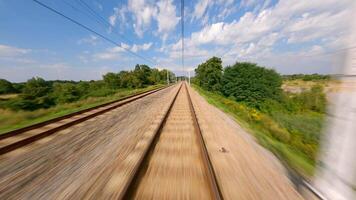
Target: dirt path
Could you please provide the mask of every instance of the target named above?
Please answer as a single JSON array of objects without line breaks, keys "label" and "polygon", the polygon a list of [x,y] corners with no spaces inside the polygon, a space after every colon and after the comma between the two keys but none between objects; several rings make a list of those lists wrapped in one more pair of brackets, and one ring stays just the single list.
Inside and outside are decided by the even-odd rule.
[{"label": "dirt path", "polygon": [[228,116],[216,108],[209,104],[199,95],[193,89],[189,88],[189,90],[205,142],[206,142],[210,158],[217,176],[217,181],[221,188],[224,199],[246,199],[250,200],[255,199],[268,199],[275,200],[279,199],[283,200],[288,199],[301,199],[300,195],[296,192],[287,178],[284,174],[265,153],[255,142],[248,137],[241,127]]}]

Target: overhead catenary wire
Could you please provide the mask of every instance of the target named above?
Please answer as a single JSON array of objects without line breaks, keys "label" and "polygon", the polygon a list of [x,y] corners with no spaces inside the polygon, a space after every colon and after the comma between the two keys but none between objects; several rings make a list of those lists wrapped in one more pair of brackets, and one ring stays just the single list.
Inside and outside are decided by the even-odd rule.
[{"label": "overhead catenary wire", "polygon": [[183,79],[185,75],[184,66],[184,0],[181,0],[181,34],[182,50],[182,61],[181,59],[182,64],[182,68],[184,76],[183,75]]},{"label": "overhead catenary wire", "polygon": [[71,3],[66,0],[63,0],[63,1],[66,5],[70,7],[74,10],[81,13],[87,17],[92,19],[98,23],[100,25],[104,27],[102,28],[106,28],[106,26],[105,26],[96,18],[94,16],[87,13],[81,10],[75,6]]},{"label": "overhead catenary wire", "polygon": [[88,10],[97,20],[101,21],[101,24],[104,26],[108,26],[116,35],[124,40],[129,43],[133,44],[134,42],[129,39],[123,35],[118,32],[115,27],[97,12],[92,8],[83,0],[77,0],[77,1],[83,8]]},{"label": "overhead catenary wire", "polygon": [[121,48],[129,53],[150,63],[156,65],[156,64],[154,61],[144,57],[134,52],[118,43],[107,37],[99,33],[83,24],[77,21],[72,18],[67,16],[53,8],[37,0],[33,0],[34,2],[43,7],[70,21],[75,24],[92,33],[115,45]]}]

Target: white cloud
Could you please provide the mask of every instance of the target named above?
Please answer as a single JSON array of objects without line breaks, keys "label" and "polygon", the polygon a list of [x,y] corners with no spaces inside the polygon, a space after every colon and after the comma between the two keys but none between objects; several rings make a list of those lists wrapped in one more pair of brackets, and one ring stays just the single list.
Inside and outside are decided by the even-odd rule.
[{"label": "white cloud", "polygon": [[144,32],[149,26],[151,23],[152,18],[156,15],[157,11],[157,9],[155,6],[144,0],[128,0],[128,10],[133,13],[133,16],[135,20],[135,22],[133,25],[136,34],[140,37],[142,37]]},{"label": "white cloud", "polygon": [[[225,64],[231,64],[239,60],[246,60],[273,65],[282,70],[283,65],[278,63],[278,58],[285,56],[293,57],[298,64],[298,53],[302,52],[307,55],[313,52],[321,52],[330,51],[340,48],[345,42],[348,35],[347,29],[349,24],[350,14],[353,12],[352,7],[353,0],[321,0],[305,1],[281,0],[272,6],[270,0],[263,3],[259,1],[243,1],[242,4],[246,6],[254,7],[253,11],[244,13],[239,19],[229,22],[216,20],[225,18],[223,16],[217,17],[212,21],[217,21],[206,25],[200,30],[193,33],[185,39],[186,43],[186,60],[196,60],[195,58],[201,56],[200,60],[196,61],[196,65],[212,55],[222,56]],[[318,58],[304,58],[311,61],[303,61],[300,66],[292,65],[303,71],[310,72],[321,69],[322,64],[327,69],[332,64],[339,65],[330,59]],[[180,40],[172,45],[168,45],[164,48],[163,52],[170,55],[170,58],[179,58],[181,54]],[[202,19],[207,16],[206,11],[208,4],[203,4],[207,1],[199,1],[194,17]],[[281,44],[287,49],[282,53],[278,50]],[[292,48],[288,49],[288,45],[297,45],[299,48]],[[211,3],[216,5],[220,0]],[[284,66],[289,61],[285,59]],[[310,65],[314,62],[317,67]],[[336,55],[335,60],[339,60]],[[229,8],[233,8],[231,4]],[[313,46],[310,44],[318,44]],[[324,60],[330,61],[329,63]]]},{"label": "white cloud", "polygon": [[118,18],[120,21],[121,27],[124,27],[121,25],[128,25],[126,15],[128,11],[127,6],[122,6],[121,8],[115,7],[114,9],[114,13],[110,16],[109,17],[109,22],[111,26],[115,26],[117,22]]},{"label": "white cloud", "polygon": [[26,49],[14,47],[13,46],[3,45],[0,44],[0,58],[3,57],[13,57],[20,56],[26,54],[27,54],[33,50],[29,49]]},{"label": "white cloud", "polygon": [[[129,50],[136,53],[136,52],[141,51],[146,51],[150,49],[154,43],[150,42],[149,43],[145,43],[141,45],[135,44],[131,46],[125,43],[121,43],[121,47],[117,46],[118,47],[109,48],[105,49],[105,51],[98,53],[94,54],[93,57],[94,61],[103,60],[114,60],[123,59],[122,53],[126,52],[126,50]],[[81,60],[84,61],[84,59]]]},{"label": "white cloud", "polygon": [[210,3],[211,5],[212,1],[210,0],[198,0],[198,1],[195,6],[194,9],[193,13],[192,15],[193,19],[197,19],[197,20],[201,19],[206,12],[207,9]]},{"label": "white cloud", "polygon": [[295,43],[311,41],[311,40],[326,37],[338,35],[344,33],[347,28],[348,24],[349,23],[345,23],[345,19],[349,16],[350,12],[347,10],[336,13],[325,12],[315,15],[311,15],[308,13],[303,14],[303,16],[293,21],[295,22],[290,24],[284,28],[284,32],[288,33],[288,43]]},{"label": "white cloud", "polygon": [[256,0],[241,0],[240,5],[241,8],[246,7],[250,7],[255,5],[259,2]]},{"label": "white cloud", "polygon": [[109,23],[113,26],[117,25],[116,24],[116,21],[119,15],[118,12],[119,9],[118,8],[114,8],[114,14],[112,14],[109,18]]},{"label": "white cloud", "polygon": [[145,43],[141,45],[134,44],[131,49],[131,51],[136,52],[141,51],[145,51],[151,48],[151,47],[153,43],[151,42],[149,43]]},{"label": "white cloud", "polygon": [[98,44],[99,43],[99,39],[98,37],[94,35],[90,35],[89,37],[83,38],[77,41],[79,42],[76,43],[81,44],[89,44],[94,46]]},{"label": "white cloud", "polygon": [[175,29],[175,28],[178,23],[180,18],[176,16],[176,8],[173,3],[173,0],[161,0],[156,4],[158,8],[157,16],[156,14],[155,19],[157,20],[158,26],[158,33],[164,34],[163,35],[163,40],[166,40],[168,36],[168,33]]},{"label": "white cloud", "polygon": [[[307,1],[309,2],[301,1],[296,2],[291,0],[283,0],[273,7],[262,10],[258,13],[246,12],[237,22],[236,20],[229,23],[223,22],[219,22],[208,25],[204,27],[199,31],[192,33],[189,39],[194,45],[198,46],[206,44],[225,45],[233,45],[252,42],[256,43],[260,40],[264,40],[275,43],[277,39],[283,38],[287,38],[290,43],[295,42],[302,42],[319,39],[325,37],[334,36],[339,33],[343,33],[348,23],[343,19],[347,19],[352,10],[350,9],[343,10],[342,8],[347,8],[344,3],[339,3],[335,0],[325,0],[325,5],[323,0]],[[308,3],[316,1],[323,4],[322,6],[316,6],[316,3]],[[267,37],[274,37],[272,38],[265,38]],[[305,14],[309,12],[311,14]]]},{"label": "white cloud", "polygon": [[94,61],[101,60],[116,60],[120,58],[121,58],[121,53],[125,52],[126,51],[122,48],[129,48],[128,44],[122,43],[121,44],[122,47],[117,46],[117,47],[110,48],[106,49],[104,52],[97,53],[93,55],[93,57]]}]

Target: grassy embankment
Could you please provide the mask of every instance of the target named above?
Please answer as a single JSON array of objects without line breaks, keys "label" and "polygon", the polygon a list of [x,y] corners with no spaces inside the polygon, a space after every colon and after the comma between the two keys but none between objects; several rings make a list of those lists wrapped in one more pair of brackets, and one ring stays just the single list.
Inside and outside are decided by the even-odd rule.
[{"label": "grassy embankment", "polygon": [[155,85],[144,88],[136,89],[120,89],[113,95],[101,97],[91,97],[71,103],[59,104],[53,107],[46,109],[40,109],[32,111],[25,111],[21,110],[19,111],[15,111],[8,109],[0,109],[0,134],[13,130],[28,126],[30,125],[48,120],[75,112],[89,108],[112,101],[121,99],[121,98],[161,87],[164,85]]},{"label": "grassy embankment", "polygon": [[315,161],[315,154],[318,144],[324,118],[324,114],[310,111],[306,111],[301,113],[291,113],[280,109],[270,112],[262,112],[253,108],[249,107],[242,103],[237,102],[217,93],[211,92],[204,90],[198,86],[193,85],[194,89],[200,93],[208,102],[234,117],[242,126],[255,136],[260,144],[271,151],[285,163],[292,168],[305,176],[312,176],[314,171]]}]

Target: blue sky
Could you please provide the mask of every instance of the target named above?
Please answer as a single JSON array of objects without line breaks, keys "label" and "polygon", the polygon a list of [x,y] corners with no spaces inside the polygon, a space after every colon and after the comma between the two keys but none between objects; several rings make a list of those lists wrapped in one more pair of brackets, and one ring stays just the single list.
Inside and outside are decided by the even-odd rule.
[{"label": "blue sky", "polygon": [[[40,76],[46,79],[62,79],[81,80],[100,79],[103,74],[110,71],[130,70],[138,63],[161,68],[169,68],[177,74],[184,74],[181,64],[181,32],[180,1],[172,0],[109,0],[104,1],[94,0],[39,0],[102,34],[134,53],[153,61],[153,64],[137,57],[66,20],[29,0],[18,0],[14,1],[0,0],[0,77],[13,81],[24,81],[34,76]],[[342,63],[343,53],[328,53],[353,45],[347,44],[348,32],[348,20],[351,14],[353,0],[211,0],[198,0],[194,1],[185,1],[185,70],[192,70],[200,63],[213,56],[222,57],[224,66],[230,65],[237,61],[252,61],[285,74],[296,73],[333,73]],[[81,1],[85,2],[92,9],[112,25],[101,23]]]}]

